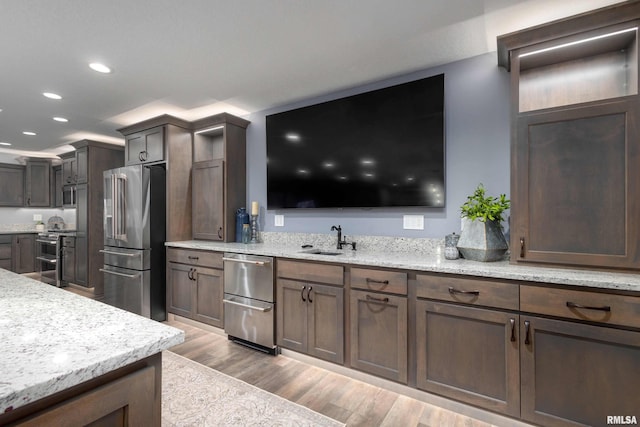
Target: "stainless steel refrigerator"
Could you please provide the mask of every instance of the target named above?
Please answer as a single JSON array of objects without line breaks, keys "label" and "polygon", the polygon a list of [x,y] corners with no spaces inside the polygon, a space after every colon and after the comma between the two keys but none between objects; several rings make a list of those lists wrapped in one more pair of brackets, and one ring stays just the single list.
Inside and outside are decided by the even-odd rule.
[{"label": "stainless steel refrigerator", "polygon": [[166,320],[165,250],[166,222],[166,174],[164,165],[136,165],[104,171],[104,249],[101,251],[104,255],[104,299],[106,303],[158,321]]}]

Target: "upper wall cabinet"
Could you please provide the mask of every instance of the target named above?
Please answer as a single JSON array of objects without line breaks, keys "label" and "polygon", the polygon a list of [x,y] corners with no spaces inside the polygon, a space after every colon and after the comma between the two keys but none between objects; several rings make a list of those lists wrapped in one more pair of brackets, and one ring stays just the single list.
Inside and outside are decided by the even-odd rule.
[{"label": "upper wall cabinet", "polygon": [[24,194],[25,170],[24,166],[13,164],[0,164],[0,206],[22,207],[24,204]]},{"label": "upper wall cabinet", "polygon": [[50,192],[51,166],[51,160],[31,159],[26,161],[25,197],[24,195],[25,207],[48,207],[51,205]]},{"label": "upper wall cabinet", "polygon": [[627,2],[500,37],[498,43],[499,64],[511,72],[512,137],[511,154],[511,261],[518,263],[535,263],[640,270],[640,184],[640,153],[638,79],[638,27],[640,16],[640,2]]}]

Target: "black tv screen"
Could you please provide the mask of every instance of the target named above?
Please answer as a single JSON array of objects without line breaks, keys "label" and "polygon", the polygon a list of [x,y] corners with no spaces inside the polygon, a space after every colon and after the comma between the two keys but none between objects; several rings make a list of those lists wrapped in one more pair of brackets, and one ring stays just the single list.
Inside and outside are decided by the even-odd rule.
[{"label": "black tv screen", "polygon": [[303,208],[445,207],[445,163],[444,74],[435,76],[272,115],[266,116],[267,170],[267,209]]}]

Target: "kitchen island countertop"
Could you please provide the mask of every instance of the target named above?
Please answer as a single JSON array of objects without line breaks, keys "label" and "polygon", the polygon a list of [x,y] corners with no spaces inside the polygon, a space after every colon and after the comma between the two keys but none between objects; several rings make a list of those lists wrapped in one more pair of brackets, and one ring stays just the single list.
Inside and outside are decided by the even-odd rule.
[{"label": "kitchen island countertop", "polygon": [[37,281],[0,269],[0,340],[2,347],[0,354],[0,414],[33,402],[92,379],[160,352],[184,341],[183,331]]},{"label": "kitchen island countertop", "polygon": [[507,261],[489,262],[479,262],[462,259],[446,260],[441,250],[423,253],[417,252],[358,250],[354,251],[347,249],[339,251],[332,247],[315,248],[331,252],[342,252],[338,255],[309,254],[310,249],[303,249],[299,246],[267,243],[244,244],[197,240],[167,242],[166,246],[170,247],[240,253],[308,260],[421,271],[475,276],[500,279],[555,284],[640,293],[640,275],[638,274],[530,266],[514,265]]}]

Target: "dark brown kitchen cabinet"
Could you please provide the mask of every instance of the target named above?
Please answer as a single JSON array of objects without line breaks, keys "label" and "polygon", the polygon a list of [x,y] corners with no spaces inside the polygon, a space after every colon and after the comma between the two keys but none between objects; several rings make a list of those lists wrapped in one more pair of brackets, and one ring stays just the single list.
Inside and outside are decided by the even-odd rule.
[{"label": "dark brown kitchen cabinet", "polygon": [[168,312],[217,327],[224,328],[223,297],[224,290],[223,283],[222,254],[203,251],[188,250],[184,249],[167,248],[167,304]]},{"label": "dark brown kitchen cabinet", "polygon": [[278,260],[276,288],[278,309],[276,313],[277,318],[276,325],[277,344],[282,347],[308,354],[322,359],[341,364],[344,362],[344,266],[330,264],[303,262],[288,260]]},{"label": "dark brown kitchen cabinet", "polygon": [[35,247],[36,234],[19,234],[13,236],[12,243],[13,261],[12,270],[18,274],[34,272],[35,270],[35,253],[36,245]]},{"label": "dark brown kitchen cabinet", "polygon": [[640,379],[640,332],[628,331],[564,321],[522,315],[520,325],[521,346],[522,418],[527,421],[550,427],[560,427],[580,425],[607,426],[607,416],[639,416],[640,398],[637,389]]},{"label": "dark brown kitchen cabinet", "polygon": [[407,302],[408,282],[407,272],[391,270],[353,267],[350,271],[350,358],[352,367],[382,377],[406,384],[407,380],[408,348],[408,306]]},{"label": "dark brown kitchen cabinet", "polygon": [[89,164],[88,166],[89,156],[89,146],[79,146],[75,152],[75,182],[79,184],[83,183],[87,183],[88,179],[88,172]]},{"label": "dark brown kitchen cabinet", "polygon": [[169,115],[162,115],[117,130],[125,136],[125,165],[131,165],[147,163],[156,163],[164,165],[166,172],[166,240],[171,241],[187,240],[192,238],[192,181],[191,176],[192,154],[192,127],[191,123]]},{"label": "dark brown kitchen cabinet", "polygon": [[246,128],[250,122],[234,116],[224,113],[199,120],[193,123],[193,168],[192,226],[194,239],[217,240],[228,242],[235,241],[235,212],[241,207],[246,207]]},{"label": "dark brown kitchen cabinet", "polygon": [[20,207],[24,206],[25,182],[25,167],[21,165],[11,164],[0,164],[0,206],[9,207]]},{"label": "dark brown kitchen cabinet", "polygon": [[164,126],[159,126],[154,128],[134,133],[126,136],[125,145],[125,161],[126,165],[130,165],[163,161],[165,152],[164,144],[165,138],[165,130]]},{"label": "dark brown kitchen cabinet", "polygon": [[[88,265],[91,257],[88,252],[89,216],[89,197],[87,184],[81,184],[76,186],[76,240],[75,244],[77,249],[76,254],[76,260],[75,283],[81,286],[90,287],[89,282],[90,266]],[[100,268],[103,268],[101,263]]]},{"label": "dark brown kitchen cabinet", "polygon": [[193,219],[192,225],[193,229],[193,237],[198,239],[215,240],[223,241],[231,229],[235,232],[235,225],[225,224],[224,217],[224,164],[222,160],[211,160],[213,161],[198,162],[194,163],[192,167],[193,195],[192,199],[193,209],[192,211]]},{"label": "dark brown kitchen cabinet", "polygon": [[4,235],[0,235],[0,268],[7,270],[12,270],[12,260],[13,254],[12,235],[8,234]]},{"label": "dark brown kitchen cabinet", "polygon": [[520,356],[521,340],[519,329],[520,286],[517,282],[444,274],[416,274],[416,325],[415,329],[416,353],[416,386],[423,390],[514,417],[520,417]]},{"label": "dark brown kitchen cabinet", "polygon": [[52,207],[55,207],[59,208],[63,206],[63,178],[62,167],[63,166],[59,165],[52,168],[52,178],[53,183],[51,192],[52,202]]},{"label": "dark brown kitchen cabinet", "polygon": [[99,252],[104,246],[103,216],[104,202],[104,195],[103,172],[108,169],[123,166],[123,148],[119,146],[90,140],[82,140],[71,144],[75,149],[73,156],[69,154],[61,156],[63,160],[63,181],[65,173],[65,163],[74,158],[74,165],[73,170],[68,166],[67,173],[72,171],[74,175],[71,179],[73,191],[75,196],[76,217],[75,262],[75,274],[74,283],[91,289],[96,296],[101,297],[104,292],[104,274],[100,271],[104,263],[104,255]]},{"label": "dark brown kitchen cabinet", "polygon": [[62,160],[62,175],[63,185],[75,184],[77,180],[77,170],[76,151],[65,153],[59,156]]},{"label": "dark brown kitchen cabinet", "polygon": [[512,143],[511,148],[511,262],[518,263],[559,264],[593,268],[640,269],[640,168],[632,166],[640,163],[640,100],[638,96],[638,27],[640,16],[640,2],[625,2],[580,15],[498,37],[499,64],[511,72]]},{"label": "dark brown kitchen cabinet", "polygon": [[350,351],[352,367],[375,375],[405,384],[407,383],[407,297],[403,296],[356,290],[352,289],[350,293],[350,316],[351,346]]},{"label": "dark brown kitchen cabinet", "polygon": [[75,241],[75,237],[71,236],[64,236],[62,239],[62,246],[60,250],[62,251],[62,262],[60,275],[63,282],[68,283],[75,283],[76,277],[76,262]]},{"label": "dark brown kitchen cabinet", "polygon": [[344,290],[340,287],[330,286],[284,279],[277,279],[277,300],[280,307],[277,313],[278,321],[278,345],[336,363],[342,363],[344,358],[343,330],[344,326]]},{"label": "dark brown kitchen cabinet", "polygon": [[24,199],[26,207],[49,207],[51,204],[50,182],[51,176],[51,160],[39,160],[31,159],[26,161],[25,180],[25,192]]},{"label": "dark brown kitchen cabinet", "polygon": [[417,387],[423,390],[459,400],[491,410],[516,417],[520,415],[519,315],[515,313],[423,300],[417,300],[416,305],[416,339]]}]

